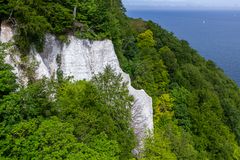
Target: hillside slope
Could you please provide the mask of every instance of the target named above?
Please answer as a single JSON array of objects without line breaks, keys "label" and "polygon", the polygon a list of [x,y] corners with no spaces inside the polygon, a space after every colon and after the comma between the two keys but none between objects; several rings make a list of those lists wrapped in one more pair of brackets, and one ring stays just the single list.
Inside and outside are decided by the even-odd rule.
[{"label": "hillside slope", "polygon": [[[0,5],[1,20],[5,20],[16,28],[15,43],[21,51],[22,59],[27,56],[30,49],[33,44],[40,52],[43,48],[45,33],[55,34],[62,42],[67,42],[67,35],[74,35],[79,38],[98,39],[112,39],[121,66],[125,72],[129,73],[134,87],[139,89],[143,89],[153,98],[154,118],[154,135],[146,139],[145,147],[139,155],[132,155],[131,151],[136,145],[133,134],[129,129],[129,111],[125,110],[123,106],[129,104],[131,98],[126,98],[127,102],[119,101],[126,95],[123,89],[119,97],[115,99],[114,105],[106,108],[103,106],[110,106],[102,99],[115,95],[114,89],[105,91],[102,82],[112,76],[103,76],[103,81],[94,81],[89,84],[85,82],[72,83],[65,80],[60,80],[50,87],[55,88],[53,92],[57,93],[57,101],[50,101],[49,97],[52,93],[43,86],[52,84],[41,83],[33,80],[27,89],[15,90],[16,86],[12,85],[15,77],[9,73],[10,67],[6,66],[0,69],[0,73],[4,75],[0,80],[1,92],[0,96],[1,100],[0,108],[1,122],[1,137],[0,156],[14,158],[27,156],[33,158],[36,151],[41,156],[52,156],[59,159],[81,158],[96,159],[129,159],[134,157],[141,159],[187,159],[192,160],[197,159],[235,160],[240,159],[240,92],[238,86],[230,79],[211,61],[207,61],[191,48],[187,42],[179,39],[153,22],[146,22],[140,19],[133,19],[126,17],[121,1],[117,0],[112,0],[111,3],[103,1],[74,1],[68,0],[60,1],[54,0],[50,2],[46,0],[29,1],[1,0]],[[48,152],[51,148],[47,148],[47,152],[39,152],[25,147],[33,145],[30,140],[41,137],[41,132],[50,131],[49,137],[54,135],[54,126],[61,126],[58,133],[68,134],[68,141],[61,141],[61,136],[54,141],[46,140],[53,146],[69,146],[62,153],[60,148],[53,148],[57,152]],[[28,94],[36,97],[27,98],[22,101],[20,97]],[[40,148],[44,151],[47,144],[43,144]],[[125,118],[117,116],[119,112],[123,114]],[[28,139],[27,143],[23,143],[22,138]],[[67,133],[62,130],[68,126]],[[34,141],[36,146],[41,142]],[[75,151],[73,146],[79,146]],[[69,108],[65,111],[66,103]],[[6,79],[11,81],[6,84]],[[84,125],[79,127],[79,122]],[[78,101],[76,97],[82,97]],[[90,131],[90,134],[83,134]],[[10,148],[6,148],[9,144]]]}]

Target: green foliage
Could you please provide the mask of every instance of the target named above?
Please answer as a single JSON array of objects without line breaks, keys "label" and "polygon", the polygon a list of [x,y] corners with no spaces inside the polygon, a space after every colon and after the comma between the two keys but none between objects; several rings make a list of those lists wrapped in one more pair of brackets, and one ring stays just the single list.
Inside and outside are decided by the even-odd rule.
[{"label": "green foliage", "polygon": [[[182,160],[215,159],[219,160],[224,159],[235,160],[240,159],[240,91],[238,86],[231,80],[211,61],[207,61],[203,58],[193,49],[189,45],[187,41],[177,39],[173,34],[163,29],[151,21],[145,22],[140,19],[130,19],[124,15],[125,10],[120,0],[102,1],[90,0],[86,1],[78,0],[50,0],[0,0],[0,21],[8,19],[7,23],[13,24],[17,23],[15,42],[24,54],[33,44],[40,52],[44,43],[44,37],[46,33],[54,33],[62,42],[67,42],[66,34],[73,34],[80,38],[95,39],[103,39],[108,38],[113,41],[118,58],[124,70],[130,74],[133,86],[139,89],[143,89],[153,98],[154,116],[154,136],[146,138],[145,147],[141,155],[142,159],[178,159]],[[4,63],[6,46],[0,43],[0,159],[107,159],[128,159],[133,158],[131,152],[136,144],[130,122],[131,118],[130,110],[133,99],[128,92],[126,83],[122,83],[122,77],[115,74],[111,68],[107,67],[104,73],[96,75],[90,82],[83,81],[73,82],[60,78],[58,83],[44,80],[40,81],[33,81],[25,88],[17,88],[15,75],[11,71],[12,67]],[[28,75],[32,76],[31,64],[26,66]],[[59,70],[58,74],[63,75]]]},{"label": "green foliage", "polygon": [[[106,109],[103,104],[98,101],[98,96],[99,94],[95,87],[87,82],[80,81],[73,84],[69,82],[64,83],[59,89],[57,95],[58,100],[54,110],[56,110],[58,116],[63,120],[73,124],[75,129],[74,128],[74,133],[77,137],[83,141],[89,141],[91,138],[91,136],[102,132],[106,128],[105,124],[106,120],[104,121],[101,119],[105,117],[104,109]],[[103,122],[103,126],[98,124]],[[103,114],[103,116],[100,115]]]},{"label": "green foliage", "polygon": [[[131,75],[133,85],[137,88],[146,90],[148,94],[153,97],[154,107],[154,121],[155,131],[154,135],[150,140],[146,142],[145,159],[154,159],[158,155],[160,156],[173,154],[178,159],[239,159],[239,123],[239,103],[240,105],[239,96],[240,92],[236,84],[227,78],[222,71],[211,61],[206,61],[193,49],[189,45],[186,41],[177,39],[173,34],[168,32],[152,22],[144,22],[139,19],[137,20],[130,19],[132,29],[129,34],[133,36],[130,41],[131,46],[126,45],[129,51],[124,50],[124,54],[128,60],[128,66],[127,70]],[[162,147],[159,143],[163,143]],[[154,146],[158,146],[157,150]]]},{"label": "green foliage", "polygon": [[125,83],[121,83],[122,79],[121,75],[116,75],[113,70],[109,67],[107,67],[104,73],[101,73],[93,78],[92,83],[81,81],[77,82],[73,84],[68,82],[63,84],[59,89],[57,96],[58,101],[55,110],[60,118],[64,121],[66,121],[74,125],[74,135],[80,140],[86,143],[89,143],[94,135],[101,134],[99,133],[105,132],[109,138],[117,141],[121,152],[119,158],[124,159],[131,157],[131,151],[135,146],[135,140],[133,132],[130,125],[131,116],[130,109],[133,98],[129,94]]},{"label": "green foliage", "polygon": [[115,137],[119,143],[122,151],[121,158],[124,159],[130,158],[131,154],[129,153],[134,149],[135,145],[134,133],[131,127],[131,106],[133,101],[133,97],[128,95],[130,94],[129,93],[127,87],[127,83],[123,83],[122,81],[123,79],[121,75],[117,75],[114,71],[110,66],[107,66],[104,71],[104,73],[100,73],[97,75],[93,77],[92,81],[97,87],[101,92],[99,99],[102,102],[104,102],[109,111],[108,115],[109,114],[116,124],[113,124],[118,127],[113,127],[113,133],[118,133],[117,137]]},{"label": "green foliage", "polygon": [[140,51],[139,56],[138,54],[134,60],[136,62],[132,64],[132,68],[133,68],[132,72],[133,76],[133,85],[137,88],[142,89],[140,88],[145,88],[145,89],[149,95],[150,95],[154,98],[155,96],[159,96],[166,88],[169,82],[169,75],[165,65],[164,65],[163,61],[159,57],[158,52],[153,48],[145,48]]},{"label": "green foliage", "polygon": [[23,0],[0,0],[0,11],[2,20],[7,19],[12,23],[17,23],[17,33],[15,37],[16,43],[22,52],[27,52],[33,43],[38,50],[41,51],[43,47],[45,34],[50,32],[59,35],[63,35],[76,32],[78,37],[90,39],[101,39],[110,38],[119,40],[120,35],[119,16],[123,17],[123,13],[121,1],[117,0],[112,0],[111,4],[107,2],[103,1],[97,1],[93,0],[87,1],[71,1],[67,0],[61,1],[55,0],[51,1],[43,0],[39,0],[35,1],[31,0],[27,1]]},{"label": "green foliage", "polygon": [[[128,85],[126,82],[122,82],[123,80],[122,75],[120,74],[116,74],[114,70],[109,66],[107,66],[104,71],[103,73],[100,73],[92,78],[92,81],[101,92],[101,101],[106,103],[107,107],[114,110],[112,114],[113,114],[112,117],[119,120],[124,119],[127,121],[129,121],[131,117],[130,115],[131,113],[131,106],[133,101],[133,97],[129,96],[129,92],[127,86]],[[123,115],[120,114],[122,113]]]},{"label": "green foliage", "polygon": [[[142,159],[145,160],[177,160],[177,158],[175,154],[171,151],[171,144],[168,138],[165,137],[162,131],[157,129],[155,132],[153,137],[150,137],[146,139],[145,146],[144,155]],[[160,142],[162,143],[159,143]]]},{"label": "green foliage", "polygon": [[72,124],[65,122],[61,122],[57,117],[53,117],[48,120],[32,119],[28,121],[24,121],[14,125],[7,135],[5,140],[1,141],[0,150],[1,155],[6,156],[10,156],[11,158],[22,159],[58,159],[106,159],[104,160],[111,159],[119,159],[116,155],[119,151],[117,143],[114,141],[109,141],[106,135],[102,133],[94,137],[88,145],[81,143],[79,143],[73,133],[74,128]]},{"label": "green foliage", "polygon": [[161,57],[162,58],[164,63],[167,67],[170,74],[175,73],[173,72],[177,69],[178,65],[177,60],[174,53],[166,46],[161,48],[160,47],[159,53]]},{"label": "green foliage", "polygon": [[156,106],[154,110],[155,111],[154,118],[154,123],[155,127],[154,136],[158,136],[154,140],[155,145],[159,143],[161,141],[166,142],[167,149],[165,148],[165,151],[160,152],[160,154],[167,154],[171,153],[171,155],[178,158],[178,159],[182,159],[186,160],[187,159],[191,160],[195,159],[199,159],[199,157],[203,158],[204,155],[199,155],[198,151],[195,150],[193,144],[191,135],[186,132],[181,128],[179,127],[173,118],[174,118],[173,105],[174,107],[174,99],[168,94],[162,94],[157,100]]},{"label": "green foliage", "polygon": [[16,92],[3,97],[3,99],[0,103],[0,156],[15,159],[100,159],[110,159],[114,160],[121,159],[127,159],[133,157],[131,152],[135,145],[135,138],[130,123],[131,116],[130,111],[130,107],[133,99],[129,94],[125,83],[121,83],[122,77],[115,74],[111,68],[107,67],[104,74],[95,75],[93,82],[79,81],[73,83],[63,79],[61,83],[58,83],[46,80],[39,80],[29,85],[25,88],[21,88]]},{"label": "green foliage", "polygon": [[76,138],[72,134],[73,128],[70,124],[66,123],[62,123],[55,118],[50,120],[46,120],[42,122],[38,122],[37,120],[30,120],[26,122],[21,122],[18,124],[13,126],[12,130],[8,134],[5,141],[3,141],[4,146],[0,146],[3,150],[1,151],[2,155],[7,156],[9,155],[14,158],[18,158],[22,159],[23,158],[30,159],[34,158],[39,159],[63,159],[70,153],[75,149],[77,150]]},{"label": "green foliage", "polygon": [[178,122],[178,125],[182,127],[187,131],[190,131],[192,126],[191,123],[190,114],[188,112],[188,106],[190,105],[193,98],[191,97],[191,93],[187,90],[185,88],[181,87],[182,88],[174,88],[172,91],[172,95],[174,98],[174,107],[173,105],[174,111],[174,115]]},{"label": "green foliage", "polygon": [[93,137],[91,141],[88,144],[89,147],[95,151],[99,153],[98,159],[102,159],[109,160],[107,159],[115,160],[119,159],[119,153],[121,153],[119,146],[117,142],[112,140],[108,140],[108,136],[104,133],[102,133],[98,135]]},{"label": "green foliage", "polygon": [[44,116],[49,116],[53,100],[51,96],[54,92],[53,85],[49,82],[45,80],[42,80],[30,85],[26,88],[20,89],[21,90],[15,93],[12,93],[4,97],[0,104],[0,123],[4,124],[5,125],[10,125],[18,123],[23,120],[26,120],[34,118],[41,115]]},{"label": "green foliage", "polygon": [[147,48],[154,47],[156,42],[155,41],[153,38],[153,32],[150,30],[146,30],[145,32],[138,35],[137,40],[138,41],[137,46],[140,48]]},{"label": "green foliage", "polygon": [[9,46],[0,42],[0,101],[4,95],[8,95],[9,93],[14,91],[17,87],[16,80],[16,78],[15,74],[12,73],[13,68],[8,64],[5,64],[4,59],[6,55],[5,51],[10,47]]}]

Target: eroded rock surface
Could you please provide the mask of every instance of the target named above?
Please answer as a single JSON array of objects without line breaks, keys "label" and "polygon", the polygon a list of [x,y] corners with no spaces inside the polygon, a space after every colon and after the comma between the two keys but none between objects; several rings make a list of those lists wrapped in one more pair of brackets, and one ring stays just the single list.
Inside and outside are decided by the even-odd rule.
[{"label": "eroded rock surface", "polygon": [[[90,80],[96,73],[103,72],[106,66],[109,65],[118,73],[122,74],[124,82],[129,82],[128,86],[129,92],[135,99],[133,106],[132,113],[132,117],[133,121],[132,124],[135,130],[135,134],[136,134],[139,141],[139,147],[143,146],[142,145],[142,140],[148,132],[153,130],[153,119],[152,98],[148,96],[144,90],[137,90],[132,87],[130,78],[128,74],[124,73],[120,67],[119,62],[115,53],[113,43],[109,40],[98,41],[80,40],[73,36],[69,36],[69,43],[65,44],[60,43],[56,38],[56,37],[48,34],[46,37],[44,49],[43,53],[37,53],[33,48],[30,53],[32,61],[37,61],[38,65],[36,69],[36,78],[48,77],[49,78],[51,77],[56,78],[58,68],[62,70],[64,76],[73,76],[75,80]],[[22,77],[20,76],[22,72],[17,63],[19,63],[20,59],[18,55],[6,56],[6,62],[10,64],[14,67],[14,70],[18,77],[26,81],[26,77]],[[1,25],[1,31],[0,38],[2,42],[7,42],[11,40],[13,36],[13,32],[12,32],[10,27],[5,25]]]},{"label": "eroded rock surface", "polygon": [[8,42],[12,40],[14,33],[13,35],[13,30],[12,29],[7,23],[3,22],[1,24],[1,28],[0,32],[1,30],[0,35],[0,42],[4,43]]},{"label": "eroded rock surface", "polygon": [[152,102],[152,98],[148,96],[144,90],[137,90],[132,87],[130,78],[128,74],[124,73],[120,67],[119,62],[115,53],[113,45],[110,40],[98,41],[93,41],[93,42],[86,40],[80,40],[74,37],[70,37],[70,43],[67,45],[66,43],[63,47],[61,55],[61,68],[65,76],[73,76],[76,80],[80,80],[84,79],[89,80],[96,74],[100,72],[103,72],[105,67],[109,64],[115,71],[115,72],[119,73],[123,76],[123,80],[128,83],[129,93],[134,97],[135,101],[134,101],[132,113],[133,117],[133,126],[135,130],[135,134],[136,134],[140,143],[140,146],[142,146],[141,140],[145,137],[147,132],[153,130],[153,117]]}]

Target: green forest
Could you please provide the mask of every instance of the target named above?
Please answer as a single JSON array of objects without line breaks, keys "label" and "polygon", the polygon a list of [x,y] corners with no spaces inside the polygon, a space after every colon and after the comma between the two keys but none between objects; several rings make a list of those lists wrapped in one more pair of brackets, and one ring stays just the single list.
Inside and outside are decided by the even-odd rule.
[{"label": "green forest", "polygon": [[68,42],[67,35],[74,35],[80,39],[101,40],[108,39],[112,40],[121,66],[125,72],[131,76],[133,86],[138,89],[143,89],[153,98],[154,120],[154,134],[146,138],[144,142],[144,147],[139,155],[134,155],[132,151],[138,145],[131,124],[131,105],[134,99],[128,94],[127,84],[121,83],[122,79],[121,75],[117,75],[111,67],[106,67],[105,71],[93,77],[91,81],[72,81],[70,77],[54,79],[31,80],[29,84],[25,87],[18,84],[16,75],[12,72],[13,68],[4,62],[6,50],[14,44],[0,43],[0,159],[6,160],[29,159],[59,160],[63,159],[76,160],[132,160],[136,159],[149,160],[240,160],[240,90],[236,83],[225,75],[223,71],[212,61],[203,59],[185,40],[181,40],[154,22],[140,19],[133,19],[126,16],[124,6],[120,0],[0,0],[0,21],[15,27],[16,31],[14,38],[14,43],[20,51],[22,57],[28,55],[31,46],[35,46],[40,52],[43,48],[45,34],[50,33],[56,35],[61,42]]}]

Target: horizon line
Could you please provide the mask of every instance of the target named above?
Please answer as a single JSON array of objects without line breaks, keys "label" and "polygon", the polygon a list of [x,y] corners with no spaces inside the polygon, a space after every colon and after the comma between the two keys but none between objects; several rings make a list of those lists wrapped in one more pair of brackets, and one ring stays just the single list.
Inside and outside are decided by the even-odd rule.
[{"label": "horizon line", "polygon": [[138,11],[145,10],[189,10],[193,11],[194,10],[199,11],[199,10],[201,11],[203,10],[212,11],[210,10],[215,11],[240,11],[240,7],[214,7],[198,6],[144,6],[146,7],[142,6],[129,6],[125,5],[125,8],[128,10],[140,10]]},{"label": "horizon line", "polygon": [[240,8],[233,8],[235,9],[231,8],[232,9],[228,8],[126,8],[127,11],[239,11],[240,13]]}]

